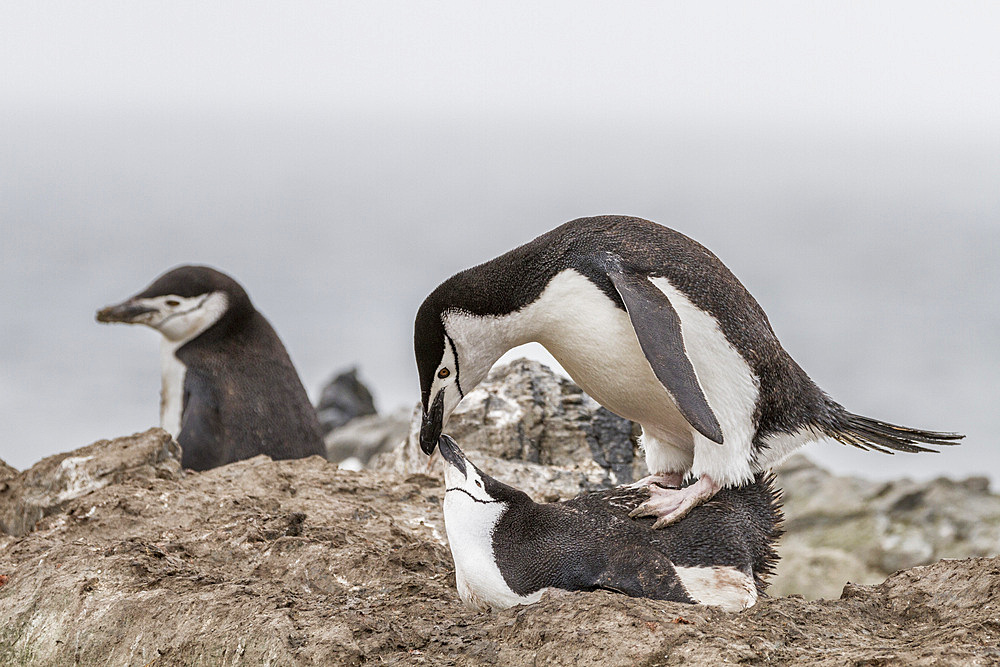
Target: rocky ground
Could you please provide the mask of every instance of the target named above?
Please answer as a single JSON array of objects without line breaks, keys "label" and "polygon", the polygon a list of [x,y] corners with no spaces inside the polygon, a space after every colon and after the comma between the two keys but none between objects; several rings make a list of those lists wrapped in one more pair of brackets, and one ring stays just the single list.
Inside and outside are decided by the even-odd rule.
[{"label": "rocky ground", "polygon": [[[919,482],[908,480],[881,482],[832,475],[800,454],[792,457],[779,469],[778,484],[784,491],[785,535],[779,548],[782,558],[772,585],[774,595],[802,595],[809,599],[838,597],[845,583],[878,583],[899,569],[934,563],[940,559],[1000,555],[1000,496],[990,493],[988,478],[976,477],[955,481],[945,478]],[[629,482],[647,473],[637,441],[638,428],[602,408],[571,382],[536,362],[520,360],[498,369],[460,404],[447,427],[472,460],[494,476],[543,500],[567,499],[581,492]],[[413,415],[405,444],[375,456],[368,466],[382,471],[440,473],[440,463],[429,463],[417,446],[418,415]],[[397,416],[383,419],[383,428],[399,428]],[[837,443],[818,443],[812,447],[843,447]],[[886,455],[858,451],[858,456],[881,457]],[[340,446],[349,446],[350,438],[343,438]]]},{"label": "rocky ground", "polygon": [[777,483],[784,489],[785,531],[779,550],[782,558],[771,591],[775,595],[801,594],[810,599],[838,597],[845,583],[877,583],[898,570],[935,563],[941,559],[1000,555],[1000,496],[990,493],[987,477],[952,480],[943,477],[928,481],[899,480],[884,482],[834,476],[798,454],[781,466]]},{"label": "rocky ground", "polygon": [[[788,528],[774,594],[807,589],[822,600],[774,596],[739,614],[598,592],[548,596],[535,605],[493,613],[474,613],[459,602],[441,516],[442,487],[435,464],[412,454],[412,440],[375,456],[371,470],[346,471],[319,457],[277,463],[262,456],[203,473],[181,472],[175,443],[160,429],[106,442],[47,459],[22,474],[0,464],[0,664],[394,664],[493,665],[846,664],[1000,664],[1000,557],[938,559],[999,553],[1000,499],[990,494],[984,480],[876,483],[830,476],[804,459],[793,460],[780,475],[786,487]],[[472,394],[450,430],[484,468],[521,486],[538,498],[571,495],[580,490],[626,480],[642,468],[629,423],[610,420],[573,386],[529,363],[497,374],[478,399]]]}]

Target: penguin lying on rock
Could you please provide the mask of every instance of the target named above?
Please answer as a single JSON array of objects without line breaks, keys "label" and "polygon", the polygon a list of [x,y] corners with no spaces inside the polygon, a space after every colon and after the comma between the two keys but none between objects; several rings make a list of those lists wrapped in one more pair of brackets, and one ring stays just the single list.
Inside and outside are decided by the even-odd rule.
[{"label": "penguin lying on rock", "polygon": [[[783,349],[761,308],[739,281],[709,250],[678,232],[649,221],[631,217],[605,216],[573,220],[495,259],[452,276],[428,295],[416,315],[414,342],[422,395],[423,419],[419,444],[430,455],[445,424],[460,400],[484,379],[492,365],[509,349],[528,342],[540,342],[588,394],[611,411],[642,426],[651,497],[633,513],[658,516],[657,527],[675,521],[722,489],[751,482],[757,473],[770,470],[800,446],[827,437],[865,450],[914,452],[935,451],[922,445],[952,445],[962,435],[912,429],[853,414],[825,394]],[[681,489],[681,481],[690,475],[698,481]]]},{"label": "penguin lying on rock", "polygon": [[651,519],[631,519],[629,513],[649,497],[648,486],[634,485],[585,494],[564,502],[535,503],[524,493],[490,477],[470,462],[450,436],[440,435],[439,450],[446,463],[444,513],[447,535],[455,564],[458,594],[466,604],[481,610],[536,602],[548,588],[572,591],[610,590],[631,596],[713,605],[735,612],[752,606],[763,592],[777,558],[774,548],[782,519],[779,495],[770,474],[759,473],[745,486],[722,489],[711,501],[695,508],[685,519],[657,531]]},{"label": "penguin lying on rock", "polygon": [[143,291],[118,305],[106,307],[97,313],[97,321],[147,325],[162,333],[161,360],[161,425],[182,445],[182,467],[202,471],[263,453],[279,460],[326,454],[317,417],[286,350],[268,321],[255,309],[244,289],[233,278],[206,266],[181,266],[165,273]]}]

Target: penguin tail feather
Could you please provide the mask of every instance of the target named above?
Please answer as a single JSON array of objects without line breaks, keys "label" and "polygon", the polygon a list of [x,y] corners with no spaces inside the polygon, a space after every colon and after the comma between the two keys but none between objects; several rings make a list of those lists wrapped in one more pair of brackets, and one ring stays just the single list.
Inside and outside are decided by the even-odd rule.
[{"label": "penguin tail feather", "polygon": [[851,445],[863,450],[873,450],[892,455],[895,451],[912,453],[921,452],[937,452],[937,450],[922,445],[940,446],[955,445],[965,436],[961,434],[921,430],[892,424],[851,413],[839,406],[832,426],[825,425],[821,428],[830,437],[844,444]]}]

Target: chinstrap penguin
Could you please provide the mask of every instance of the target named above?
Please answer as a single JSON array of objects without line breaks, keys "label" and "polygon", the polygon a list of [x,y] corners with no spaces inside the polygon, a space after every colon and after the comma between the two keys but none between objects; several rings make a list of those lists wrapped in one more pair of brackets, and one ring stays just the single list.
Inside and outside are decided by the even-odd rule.
[{"label": "chinstrap penguin", "polygon": [[206,266],[182,266],[166,272],[142,292],[117,305],[107,307],[97,312],[97,321],[148,325],[161,333],[161,425],[181,444],[183,468],[204,470],[265,453],[275,459],[287,459],[326,454],[317,417],[286,350],[268,321],[255,309],[244,289],[233,278]]},{"label": "chinstrap penguin", "polygon": [[770,474],[759,473],[747,485],[721,490],[713,500],[696,508],[682,520],[657,531],[651,518],[633,519],[629,513],[648,497],[648,487],[629,486],[583,494],[565,502],[535,503],[526,494],[492,478],[470,463],[449,435],[441,435],[439,446],[445,465],[444,515],[448,540],[455,561],[457,590],[464,603],[479,609],[499,609],[537,601],[548,588],[573,591],[610,590],[631,596],[715,605],[734,612],[752,606],[763,593],[777,557],[773,547],[781,533],[780,501]]},{"label": "chinstrap penguin", "polygon": [[[452,276],[427,296],[416,314],[414,341],[423,412],[420,444],[431,455],[443,427],[460,400],[485,378],[490,368],[507,350],[530,341],[542,344],[589,395],[614,413],[641,424],[652,495],[634,514],[658,516],[657,527],[676,520],[721,489],[750,482],[756,473],[769,470],[802,445],[826,437],[866,450],[916,452],[935,451],[919,444],[952,445],[961,435],[911,429],[852,414],[824,393],[782,348],[762,309],[735,276],[706,248],[676,231],[637,217],[604,216],[573,220],[501,256]],[[689,475],[698,481],[681,489],[681,482]]]}]

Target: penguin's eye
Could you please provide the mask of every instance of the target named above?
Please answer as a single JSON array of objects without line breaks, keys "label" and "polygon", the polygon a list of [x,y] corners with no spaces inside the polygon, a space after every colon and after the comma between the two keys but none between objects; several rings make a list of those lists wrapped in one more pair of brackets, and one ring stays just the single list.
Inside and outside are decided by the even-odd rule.
[{"label": "penguin's eye", "polygon": [[179,301],[172,299],[170,299],[165,301],[166,306],[175,307],[180,305]]},{"label": "penguin's eye", "polygon": [[439,378],[443,379],[447,378],[450,374],[450,370],[447,368],[443,368],[439,370],[438,374],[437,374]]},{"label": "penguin's eye", "polygon": [[475,483],[477,487],[482,488],[482,484],[480,480],[475,480]]}]

